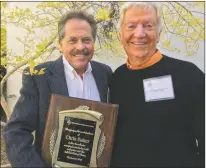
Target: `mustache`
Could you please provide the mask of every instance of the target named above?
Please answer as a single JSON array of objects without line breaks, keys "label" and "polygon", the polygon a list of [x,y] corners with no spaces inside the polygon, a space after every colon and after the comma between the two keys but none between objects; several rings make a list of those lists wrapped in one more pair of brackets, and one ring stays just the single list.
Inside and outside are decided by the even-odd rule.
[{"label": "mustache", "polygon": [[71,53],[73,56],[80,55],[88,56],[90,54],[88,49],[86,48],[82,50],[75,50]]}]

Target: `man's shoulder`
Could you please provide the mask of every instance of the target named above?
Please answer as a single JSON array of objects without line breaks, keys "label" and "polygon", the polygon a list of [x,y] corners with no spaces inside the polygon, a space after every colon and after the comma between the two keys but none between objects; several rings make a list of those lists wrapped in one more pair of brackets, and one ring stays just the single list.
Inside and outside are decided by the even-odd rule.
[{"label": "man's shoulder", "polygon": [[176,64],[176,66],[196,66],[194,63],[187,61],[175,58],[167,56],[168,55],[163,55],[163,59],[169,63],[172,64]]},{"label": "man's shoulder", "polygon": [[41,63],[38,65],[34,67],[38,69],[41,68],[46,68],[54,65],[54,63],[61,61],[62,61],[62,58],[60,57],[55,60],[49,61],[42,63]]},{"label": "man's shoulder", "polygon": [[[55,60],[44,62],[39,64],[34,67],[35,68],[33,69],[38,71],[43,69],[45,72],[49,69],[51,68],[49,67],[52,67],[55,63],[56,62],[61,61],[61,58],[58,58]],[[25,70],[25,71],[29,71],[30,67],[26,67]]]},{"label": "man's shoulder", "polygon": [[182,60],[175,58],[164,55],[163,56],[164,61],[168,63],[168,66],[172,66],[173,68],[177,68],[194,70],[200,69],[193,63],[185,60]]},{"label": "man's shoulder", "polygon": [[91,60],[93,61],[90,62],[92,66],[93,65],[103,67],[107,67],[111,68],[109,66],[103,63]]},{"label": "man's shoulder", "polygon": [[126,64],[123,64],[119,66],[114,72],[114,74],[117,74],[125,71],[127,68]]},{"label": "man's shoulder", "polygon": [[107,71],[112,72],[112,71],[111,67],[103,63],[101,63],[96,61],[92,61],[90,62],[93,69],[94,68],[99,68],[99,69]]}]

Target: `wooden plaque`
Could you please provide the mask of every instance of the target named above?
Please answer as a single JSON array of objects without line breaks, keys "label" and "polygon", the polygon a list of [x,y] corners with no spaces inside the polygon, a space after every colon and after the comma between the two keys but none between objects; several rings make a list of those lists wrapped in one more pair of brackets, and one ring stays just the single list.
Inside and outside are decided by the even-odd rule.
[{"label": "wooden plaque", "polygon": [[118,105],[105,103],[94,101],[70,97],[66,97],[55,94],[52,94],[45,129],[42,145],[42,157],[44,160],[45,164],[50,165],[54,167],[109,167],[112,152],[113,140],[115,129],[118,111]]}]

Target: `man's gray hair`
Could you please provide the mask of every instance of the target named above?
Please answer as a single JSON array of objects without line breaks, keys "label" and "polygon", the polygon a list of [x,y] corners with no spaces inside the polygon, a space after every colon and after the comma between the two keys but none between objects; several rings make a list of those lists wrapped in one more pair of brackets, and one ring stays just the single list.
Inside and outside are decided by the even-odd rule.
[{"label": "man's gray hair", "polygon": [[162,29],[161,20],[161,9],[160,5],[154,2],[149,2],[145,1],[147,2],[128,2],[123,5],[120,11],[120,19],[118,25],[118,27],[120,30],[123,23],[126,11],[130,8],[135,7],[147,10],[148,9],[153,8],[156,12],[157,16],[155,17],[157,17],[157,21],[159,33]]},{"label": "man's gray hair", "polygon": [[97,29],[96,21],[95,21],[93,16],[89,14],[84,11],[70,11],[63,14],[58,23],[58,35],[59,41],[63,39],[65,35],[65,25],[69,20],[74,19],[78,19],[87,21],[90,25],[92,30],[92,35],[95,42]]}]

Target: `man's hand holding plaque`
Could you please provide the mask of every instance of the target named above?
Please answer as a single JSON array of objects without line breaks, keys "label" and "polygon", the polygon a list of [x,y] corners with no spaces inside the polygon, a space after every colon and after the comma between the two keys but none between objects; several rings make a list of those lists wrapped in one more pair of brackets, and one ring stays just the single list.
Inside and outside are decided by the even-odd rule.
[{"label": "man's hand holding plaque", "polygon": [[88,100],[69,97],[65,97],[58,95],[52,95],[49,109],[44,137],[42,147],[42,155],[45,163],[54,167],[108,167],[110,163],[114,133],[115,129],[118,109],[118,105],[110,104],[94,101]]}]

